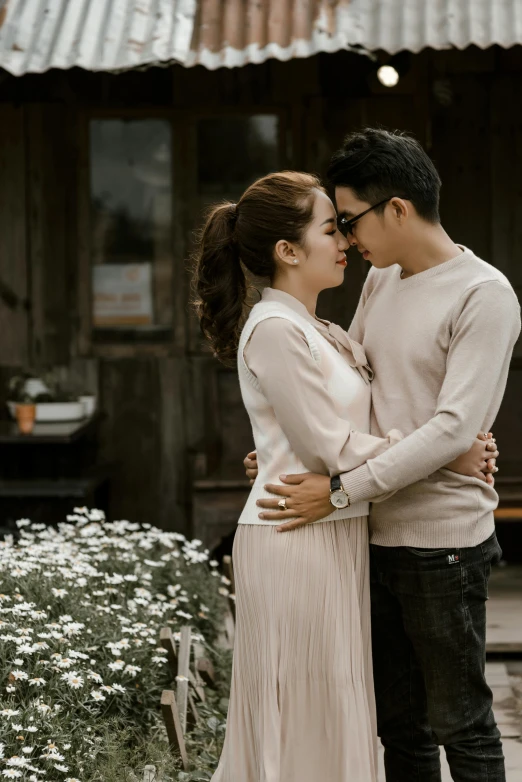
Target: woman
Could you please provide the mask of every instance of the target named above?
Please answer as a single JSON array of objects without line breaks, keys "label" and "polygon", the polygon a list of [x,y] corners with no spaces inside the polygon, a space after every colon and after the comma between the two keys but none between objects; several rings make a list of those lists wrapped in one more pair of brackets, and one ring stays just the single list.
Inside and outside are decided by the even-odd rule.
[{"label": "woman", "polygon": [[[382,439],[369,435],[372,374],[361,346],[353,342],[341,328],[315,317],[318,293],[343,282],[348,242],[337,230],[336,211],[317,178],[307,174],[287,172],[267,176],[250,186],[238,203],[216,206],[210,213],[200,241],[195,274],[198,313],[203,331],[218,357],[225,362],[236,358],[244,403],[250,416],[259,462],[259,473],[240,519],[233,550],[236,579],[237,627],[230,705],[225,745],[213,782],[376,782],[376,733],[371,660],[369,611],[367,502],[333,511],[331,515],[290,535],[278,535],[275,523],[260,521],[256,501],[268,495],[262,488],[283,473],[314,472],[335,475],[355,468],[390,447],[402,437],[395,429]],[[247,286],[243,266],[253,275],[271,280],[243,326]]]}]

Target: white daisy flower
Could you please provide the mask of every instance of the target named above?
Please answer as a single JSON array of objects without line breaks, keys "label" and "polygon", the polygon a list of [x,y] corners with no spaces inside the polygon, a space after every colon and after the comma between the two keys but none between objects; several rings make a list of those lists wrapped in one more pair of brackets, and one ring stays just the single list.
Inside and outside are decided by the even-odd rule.
[{"label": "white daisy flower", "polygon": [[12,693],[16,691],[16,687],[9,685],[10,686],[6,686],[6,692],[8,693]]},{"label": "white daisy flower", "polygon": [[63,597],[67,595],[68,594],[67,590],[63,589],[59,589],[52,587],[51,590],[53,594],[53,596],[58,597]]},{"label": "white daisy flower", "polygon": [[134,676],[139,672],[141,671],[141,667],[132,665],[127,665],[124,670],[124,673],[128,673],[129,675]]},{"label": "white daisy flower", "polygon": [[84,683],[83,677],[76,672],[69,672],[63,674],[60,678],[68,684],[71,688],[78,689],[82,687]]},{"label": "white daisy flower", "polygon": [[[34,733],[38,732],[38,728],[34,726],[30,726],[26,728],[26,732],[27,731],[31,733]],[[30,718],[31,720],[34,718]]]},{"label": "white daisy flower", "polygon": [[0,715],[4,716],[9,717],[15,716],[19,714],[19,710],[14,710],[7,708],[4,709],[0,711]]},{"label": "white daisy flower", "polygon": [[109,663],[107,667],[112,671],[114,672],[121,671],[125,667],[125,663],[124,661],[119,659],[112,663]]},{"label": "white daisy flower", "polygon": [[4,769],[1,774],[5,777],[10,778],[18,778],[22,777],[22,772],[12,768],[10,769]]},{"label": "white daisy flower", "polygon": [[20,680],[27,680],[29,675],[25,672],[20,670],[13,670],[15,671],[11,671],[10,676],[12,676],[13,677],[15,681]]},{"label": "white daisy flower", "polygon": [[13,661],[13,663],[14,665],[19,666],[23,665],[24,661],[22,659],[18,658]]},{"label": "white daisy flower", "polygon": [[29,680],[29,684],[38,686],[38,687],[42,686],[46,684],[46,680],[40,677],[38,677]]},{"label": "white daisy flower", "polygon": [[26,754],[31,754],[34,748],[30,746],[25,746],[23,747],[22,748],[22,752]]},{"label": "white daisy flower", "polygon": [[92,690],[91,693],[91,697],[96,701],[105,701],[106,699],[104,695],[98,690]]},{"label": "white daisy flower", "polygon": [[67,766],[63,765],[55,764],[54,767],[55,768],[60,771],[65,772],[66,772],[70,769]]},{"label": "white daisy flower", "polygon": [[113,689],[114,690],[122,693],[126,691],[125,687],[117,683],[115,683],[111,685]]}]

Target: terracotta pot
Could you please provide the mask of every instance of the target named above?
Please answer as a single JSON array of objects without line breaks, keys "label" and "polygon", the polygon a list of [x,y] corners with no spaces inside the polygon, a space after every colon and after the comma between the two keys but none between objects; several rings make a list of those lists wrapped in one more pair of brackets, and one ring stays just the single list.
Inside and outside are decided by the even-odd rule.
[{"label": "terracotta pot", "polygon": [[36,404],[24,404],[16,404],[16,418],[20,432],[24,434],[29,434],[33,431],[36,414]]}]

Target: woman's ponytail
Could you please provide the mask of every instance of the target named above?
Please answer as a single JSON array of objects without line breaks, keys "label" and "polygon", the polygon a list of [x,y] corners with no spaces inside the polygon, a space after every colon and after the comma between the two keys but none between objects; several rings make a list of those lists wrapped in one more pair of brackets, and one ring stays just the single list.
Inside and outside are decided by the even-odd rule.
[{"label": "woman's ponytail", "polygon": [[218,358],[225,364],[231,364],[235,361],[242,322],[247,288],[246,278],[241,265],[239,249],[233,233],[237,219],[237,208],[235,204],[226,203],[214,207],[209,214],[201,234],[196,254],[196,263],[194,273],[194,285],[196,293],[195,306],[201,329]]},{"label": "woman's ponytail", "polygon": [[248,288],[243,266],[254,280],[258,278],[271,281],[276,273],[275,246],[280,239],[297,244],[302,242],[306,230],[313,218],[314,201],[317,190],[324,190],[316,176],[298,172],[280,172],[265,176],[252,184],[241,197],[238,204],[226,203],[214,207],[210,212],[200,236],[195,255],[194,286],[196,296],[195,305],[202,331],[217,356],[223,363],[230,364],[236,359],[240,333],[243,326]]}]

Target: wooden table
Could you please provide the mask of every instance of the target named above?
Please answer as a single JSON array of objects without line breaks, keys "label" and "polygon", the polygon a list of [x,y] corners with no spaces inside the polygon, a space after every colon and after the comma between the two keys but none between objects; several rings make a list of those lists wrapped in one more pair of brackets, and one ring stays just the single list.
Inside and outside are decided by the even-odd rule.
[{"label": "wooden table", "polygon": [[94,415],[77,421],[36,423],[31,434],[21,434],[15,421],[0,421],[0,531],[12,530],[15,519],[25,517],[48,523],[63,520],[76,504],[100,507],[108,513],[108,494],[110,466],[99,459],[99,442],[97,431],[102,416],[97,411]]},{"label": "wooden table", "polygon": [[11,444],[22,445],[49,444],[66,444],[78,440],[94,428],[100,418],[100,413],[95,413],[94,415],[77,421],[49,422],[41,422],[35,423],[33,430],[30,434],[21,434],[16,421],[0,421],[0,445],[7,445]]}]

